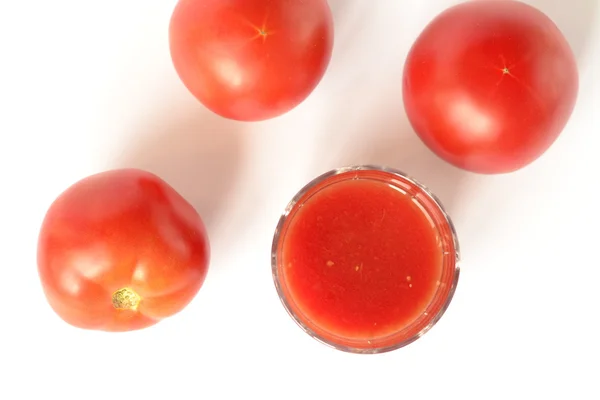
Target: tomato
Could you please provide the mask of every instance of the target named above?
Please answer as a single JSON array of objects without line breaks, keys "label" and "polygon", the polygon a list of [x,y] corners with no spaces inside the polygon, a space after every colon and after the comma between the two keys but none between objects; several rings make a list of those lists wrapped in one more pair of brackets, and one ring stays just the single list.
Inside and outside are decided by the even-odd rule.
[{"label": "tomato", "polygon": [[410,123],[426,145],[437,155],[458,167],[478,173],[506,173],[520,169],[537,159],[553,144],[565,126],[575,105],[578,89],[578,74],[575,58],[566,40],[552,21],[540,11],[521,2],[511,0],[468,1],[448,9],[435,18],[418,37],[408,54],[403,77],[403,94],[405,107]]},{"label": "tomato", "polygon": [[227,118],[244,121],[256,121],[272,118],[291,110],[303,101],[319,83],[327,68],[331,57],[333,42],[333,21],[327,0],[179,0],[171,17],[169,32],[171,57],[175,68],[183,83],[198,100],[215,113]]},{"label": "tomato", "polygon": [[163,180],[151,173],[135,169],[123,169],[103,172],[87,177],[68,188],[52,203],[43,221],[38,244],[38,269],[45,295],[54,311],[66,322],[79,328],[109,331],[126,331],[144,328],[178,312],[193,299],[205,280],[210,253],[206,230],[199,215],[188,202]]}]

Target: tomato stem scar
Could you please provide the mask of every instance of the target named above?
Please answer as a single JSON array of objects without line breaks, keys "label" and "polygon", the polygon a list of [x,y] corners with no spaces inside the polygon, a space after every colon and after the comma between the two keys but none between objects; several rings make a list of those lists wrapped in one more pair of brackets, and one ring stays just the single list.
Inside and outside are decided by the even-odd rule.
[{"label": "tomato stem scar", "polygon": [[129,288],[125,287],[118,290],[113,293],[112,298],[112,303],[115,308],[121,310],[137,310],[141,300],[141,297],[133,290]]}]

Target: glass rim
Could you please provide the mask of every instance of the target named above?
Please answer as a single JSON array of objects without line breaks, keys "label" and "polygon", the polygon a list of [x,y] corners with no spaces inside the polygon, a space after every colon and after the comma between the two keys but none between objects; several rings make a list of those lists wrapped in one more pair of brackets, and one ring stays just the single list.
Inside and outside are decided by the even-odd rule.
[{"label": "glass rim", "polygon": [[[349,353],[362,354],[375,354],[389,352],[404,347],[420,338],[436,324],[447,310],[453,298],[457,286],[460,273],[460,248],[455,227],[450,217],[438,197],[427,187],[409,175],[395,168],[370,164],[353,165],[332,169],[316,177],[302,187],[289,202],[280,217],[274,233],[271,251],[271,269],[273,281],[279,298],[284,308],[288,314],[303,331],[314,339],[331,348]],[[324,337],[307,325],[290,304],[290,300],[283,290],[281,282],[282,278],[279,272],[279,248],[283,237],[282,232],[292,212],[303,198],[317,185],[329,179],[342,174],[362,171],[366,172],[370,171],[386,173],[400,178],[421,191],[430,200],[448,227],[454,252],[454,261],[453,276],[446,296],[437,312],[428,319],[426,325],[409,337],[387,345],[376,347],[359,347],[346,345]],[[432,304],[438,292],[436,291],[430,303]],[[430,210],[424,210],[427,214],[431,214]],[[414,320],[408,327],[416,322]]]}]

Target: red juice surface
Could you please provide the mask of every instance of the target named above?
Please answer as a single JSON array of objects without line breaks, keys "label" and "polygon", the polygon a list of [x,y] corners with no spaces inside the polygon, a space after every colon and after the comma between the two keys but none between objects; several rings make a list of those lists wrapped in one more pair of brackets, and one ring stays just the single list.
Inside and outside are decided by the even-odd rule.
[{"label": "red juice surface", "polygon": [[[428,309],[432,305],[441,285],[445,285],[448,277],[444,277],[444,235],[418,196],[425,194],[422,188],[415,186],[407,190],[401,185],[390,184],[385,178],[390,173],[380,172],[369,172],[383,179],[358,179],[359,173],[346,179],[334,176],[335,183],[322,182],[315,190],[306,193],[300,205],[289,218],[280,247],[279,274],[285,288],[284,292],[301,322],[327,340],[365,342],[367,347],[373,341],[388,337],[414,324],[419,320],[427,322],[433,319],[441,304],[428,317]],[[447,225],[446,234],[451,231]]]}]

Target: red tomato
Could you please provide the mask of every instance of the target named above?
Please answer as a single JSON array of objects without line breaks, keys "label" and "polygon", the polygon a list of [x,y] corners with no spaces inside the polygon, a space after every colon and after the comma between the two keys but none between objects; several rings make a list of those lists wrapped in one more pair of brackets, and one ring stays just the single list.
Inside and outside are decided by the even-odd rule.
[{"label": "red tomato", "polygon": [[331,58],[333,39],[333,25],[332,16],[326,0],[180,0],[173,13],[170,25],[170,51],[175,68],[184,84],[196,98],[212,111],[230,119],[249,121],[265,120],[283,114],[301,103],[315,88],[324,74]]},{"label": "red tomato", "polygon": [[419,36],[409,53],[404,70],[403,91],[405,108],[413,128],[428,147],[440,157],[459,167],[479,173],[506,173],[522,168],[541,156],[557,138],[567,122],[575,105],[578,89],[578,75],[575,58],[563,35],[549,18],[533,7],[514,0],[469,1],[448,9],[433,20]]},{"label": "red tomato", "polygon": [[209,258],[209,243],[203,222],[193,207],[165,182],[151,173],[134,169],[108,171],[90,176],[72,185],[55,200],[48,210],[42,225],[38,245],[38,268],[44,291],[51,306],[60,317],[70,324],[80,328],[110,331],[124,331],[144,328],[178,312],[190,302],[201,287],[207,273]]}]

